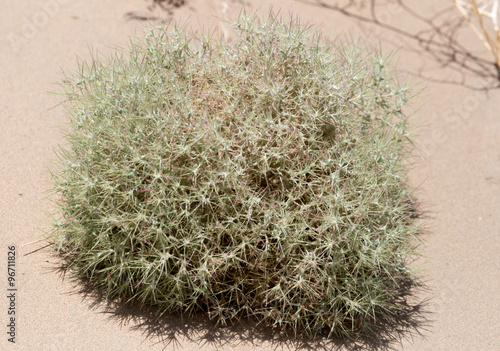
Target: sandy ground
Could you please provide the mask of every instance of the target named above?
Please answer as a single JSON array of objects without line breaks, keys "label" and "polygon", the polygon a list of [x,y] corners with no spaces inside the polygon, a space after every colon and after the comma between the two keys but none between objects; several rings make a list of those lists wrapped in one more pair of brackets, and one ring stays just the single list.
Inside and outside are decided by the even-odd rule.
[{"label": "sandy ground", "polygon": [[[27,244],[40,238],[46,228],[51,204],[46,198],[49,178],[47,169],[55,159],[53,149],[63,142],[60,127],[66,124],[65,111],[60,107],[61,97],[47,93],[58,90],[61,69],[70,70],[75,66],[75,57],[90,58],[90,46],[106,53],[112,45],[126,45],[131,35],[141,32],[148,18],[156,24],[159,16],[185,21],[194,28],[211,26],[239,11],[242,0],[188,0],[180,7],[167,6],[167,10],[151,9],[149,0],[96,1],[26,0],[3,2],[0,14],[0,194],[1,281],[0,318],[0,350],[60,351],[69,350],[242,350],[351,349],[336,341],[297,342],[285,337],[276,337],[267,330],[247,324],[220,330],[202,318],[186,321],[169,316],[155,322],[147,312],[120,305],[110,306],[54,269],[58,262],[43,242]],[[364,8],[347,0],[257,1],[246,1],[248,10],[266,12],[271,4],[285,13],[291,10],[306,23],[315,23],[328,38],[352,36],[387,52],[397,50],[394,63],[399,71],[424,90],[413,104],[413,124],[421,128],[415,140],[419,148],[409,175],[411,183],[419,187],[418,196],[425,214],[421,267],[426,287],[413,295],[414,302],[422,302],[414,317],[401,323],[405,329],[360,345],[370,349],[419,350],[500,350],[500,118],[499,113],[500,91],[490,56],[446,0],[366,0]],[[9,304],[6,268],[9,244],[16,247],[16,344],[8,343]]]}]

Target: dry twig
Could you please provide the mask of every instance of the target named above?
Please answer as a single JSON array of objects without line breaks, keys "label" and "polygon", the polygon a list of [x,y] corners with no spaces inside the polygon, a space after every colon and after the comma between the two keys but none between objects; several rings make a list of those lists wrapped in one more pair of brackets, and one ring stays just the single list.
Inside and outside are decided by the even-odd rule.
[{"label": "dry twig", "polygon": [[497,69],[500,77],[500,30],[498,18],[498,15],[500,0],[451,0],[467,21],[469,25],[482,42],[494,56]]}]

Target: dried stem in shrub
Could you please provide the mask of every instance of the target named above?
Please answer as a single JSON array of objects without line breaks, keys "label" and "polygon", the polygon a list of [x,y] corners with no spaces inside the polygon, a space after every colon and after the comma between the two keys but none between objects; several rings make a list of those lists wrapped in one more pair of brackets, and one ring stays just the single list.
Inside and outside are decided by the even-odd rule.
[{"label": "dried stem in shrub", "polygon": [[500,0],[449,0],[452,1],[467,21],[469,25],[482,42],[493,55],[495,60],[496,67],[500,78],[500,37],[499,14],[499,8]]}]

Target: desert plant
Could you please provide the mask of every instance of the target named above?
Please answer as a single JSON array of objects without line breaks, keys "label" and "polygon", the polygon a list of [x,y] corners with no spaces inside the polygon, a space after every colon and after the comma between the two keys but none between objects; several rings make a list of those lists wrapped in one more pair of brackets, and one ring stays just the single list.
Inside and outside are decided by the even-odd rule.
[{"label": "desert plant", "polygon": [[470,27],[490,52],[493,54],[499,78],[500,80],[500,29],[498,17],[500,0],[451,0],[467,21]]},{"label": "desert plant", "polygon": [[350,45],[331,43],[293,19],[241,15],[233,24],[238,39],[228,45],[208,34],[188,35],[186,29],[173,25],[149,29],[144,39],[133,40],[129,48],[108,59],[80,63],[77,72],[66,75],[64,86],[71,126],[67,133],[67,146],[59,154],[59,160],[52,173],[60,213],[51,239],[67,260],[70,268],[105,292],[108,299],[120,298],[158,307],[159,313],[205,311],[222,324],[246,316],[254,316],[264,323],[308,335],[356,336],[372,332],[380,320],[392,320],[403,307],[401,300],[414,280],[408,262],[416,247],[412,192],[405,180],[405,157],[409,149],[407,119],[401,110],[409,99],[407,88],[391,77],[385,57]]}]

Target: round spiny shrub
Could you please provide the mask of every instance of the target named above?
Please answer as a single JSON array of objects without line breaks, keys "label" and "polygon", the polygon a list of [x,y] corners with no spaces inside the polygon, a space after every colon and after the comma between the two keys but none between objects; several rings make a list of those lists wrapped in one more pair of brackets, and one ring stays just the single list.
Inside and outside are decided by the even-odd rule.
[{"label": "round spiny shrub", "polygon": [[387,74],[386,58],[325,41],[317,34],[291,20],[287,22],[272,15],[267,19],[242,16],[233,24],[237,39],[230,45],[206,35],[191,37],[175,26],[149,29],[145,39],[133,41],[129,49],[104,62],[80,63],[77,73],[67,76],[64,84],[72,126],[66,136],[68,144],[53,174],[61,214],[52,238],[73,269],[110,297],[156,306],[161,313],[205,311],[222,324],[243,316],[253,316],[266,324],[308,335],[356,336],[372,332],[380,320],[393,320],[400,310],[408,280],[413,283],[413,273],[407,266],[415,247],[414,205],[405,179],[403,159],[410,148],[402,106],[409,100],[405,89]]}]

